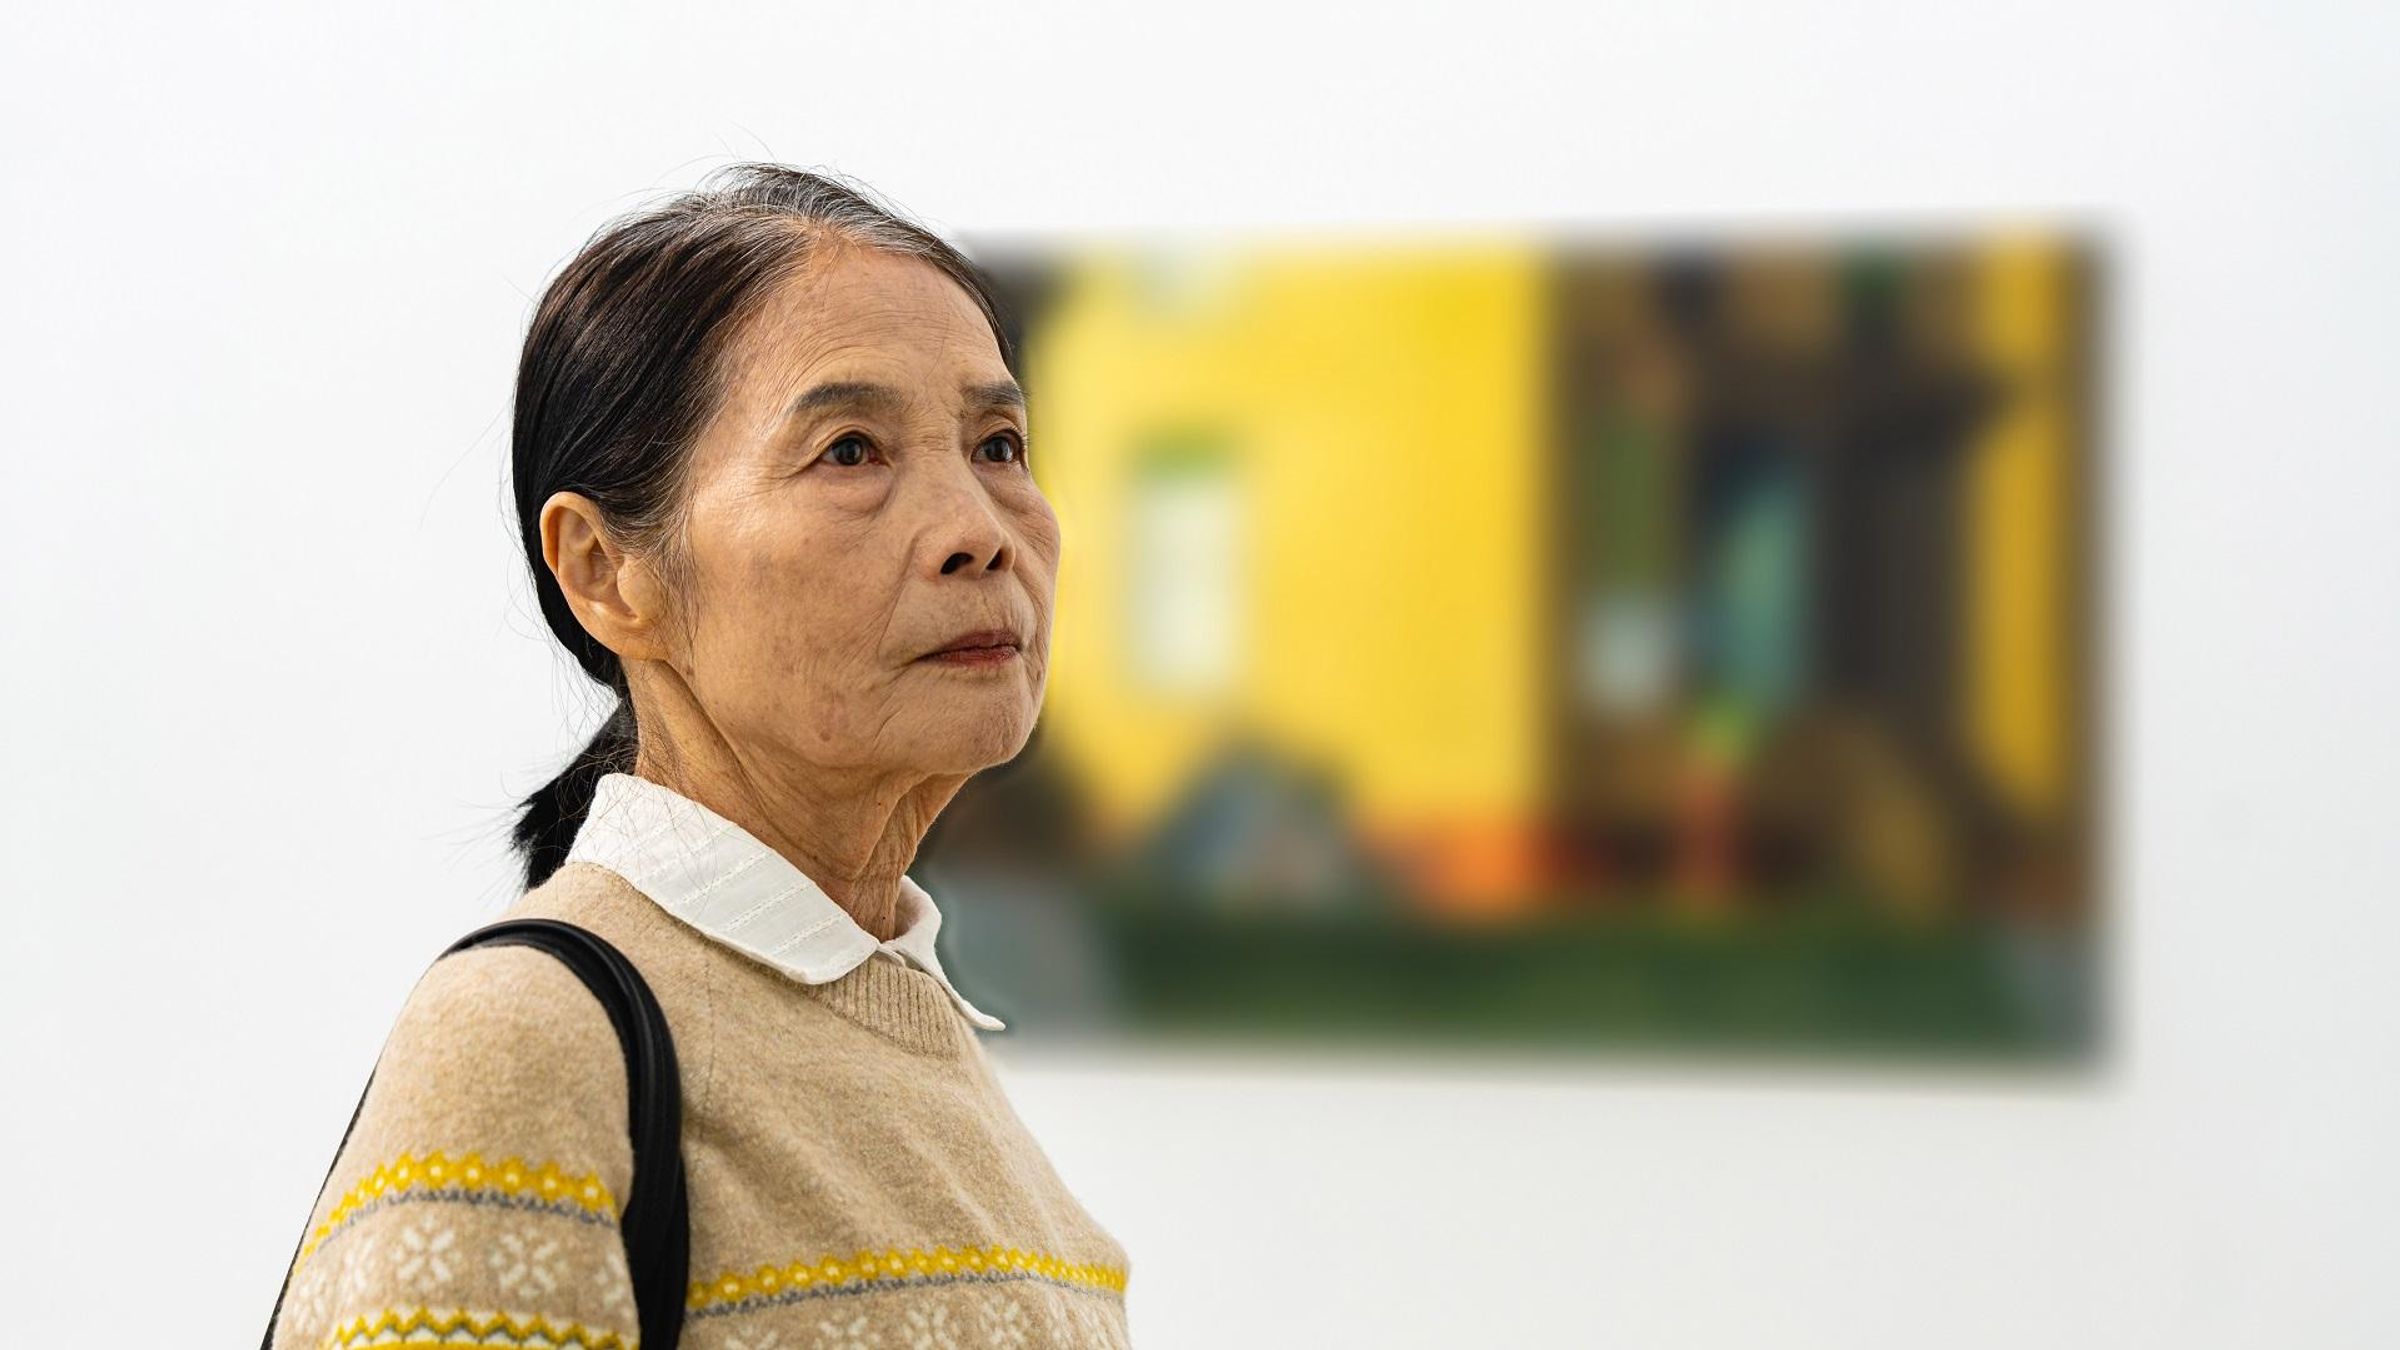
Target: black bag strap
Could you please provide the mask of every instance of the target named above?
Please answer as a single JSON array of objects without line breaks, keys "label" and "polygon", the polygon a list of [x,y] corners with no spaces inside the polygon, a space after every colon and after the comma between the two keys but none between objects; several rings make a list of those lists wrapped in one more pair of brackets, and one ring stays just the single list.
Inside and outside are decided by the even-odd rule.
[{"label": "black bag strap", "polygon": [[[671,1034],[663,1012],[638,970],[610,942],[579,926],[558,920],[527,918],[499,921],[473,931],[444,950],[442,957],[475,946],[528,945],[547,951],[567,965],[604,1005],[621,1043],[627,1068],[635,1182],[623,1210],[621,1228],[636,1301],[643,1350],[676,1350],[683,1321],[689,1262],[688,1202],[682,1156],[680,1076]],[[289,1266],[260,1350],[270,1350],[292,1271]],[[342,1139],[345,1148],[367,1098],[364,1090]],[[324,1185],[329,1185],[342,1150],[338,1146]]]}]

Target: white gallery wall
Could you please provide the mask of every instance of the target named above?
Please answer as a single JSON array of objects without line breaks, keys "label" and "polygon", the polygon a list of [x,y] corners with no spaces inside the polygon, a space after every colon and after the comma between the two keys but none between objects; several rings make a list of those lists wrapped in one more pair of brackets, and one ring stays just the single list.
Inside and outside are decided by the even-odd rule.
[{"label": "white gallery wall", "polygon": [[1140,1346],[2367,1346],[2400,1342],[2400,499],[2400,24],[2389,5],[1735,4],[1012,6],[641,6],[16,6],[0,28],[0,372],[5,378],[4,630],[5,1074],[11,1345],[245,1344],[261,1329],[300,1225],[389,1023],[431,955],[509,899],[508,807],[553,769],[599,714],[531,608],[504,489],[509,384],[531,297],[601,220],[738,157],[840,168],[949,233],[1992,219],[2067,211],[2103,224],[2117,256],[2108,538],[2116,1055],[2099,1078],[1697,1073],[1504,1061],[1420,1064],[1040,1055],[994,1040],[1018,1107],[1079,1197],[1133,1254],[1130,1317]]}]

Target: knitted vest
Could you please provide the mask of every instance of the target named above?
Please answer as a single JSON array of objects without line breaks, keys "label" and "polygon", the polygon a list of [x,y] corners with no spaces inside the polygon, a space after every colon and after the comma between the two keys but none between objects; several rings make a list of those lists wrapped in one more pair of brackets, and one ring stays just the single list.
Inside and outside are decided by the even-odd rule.
[{"label": "knitted vest", "polygon": [[[689,1350],[796,1350],[810,1346],[1127,1347],[1127,1254],[1070,1194],[1003,1094],[974,1029],[934,978],[883,951],[823,986],[799,982],[684,925],[610,869],[572,861],[505,911],[578,923],[614,943],[645,976],[673,1029],[684,1094],[683,1147],[691,1216],[691,1267],[682,1343]],[[404,1341],[635,1350],[639,1333],[618,1219],[633,1182],[626,1077],[618,1041],[602,1006],[557,958],[527,947],[473,948],[436,961],[405,1001],[352,1131],[313,1213],[277,1327],[275,1350],[327,1350]]]}]

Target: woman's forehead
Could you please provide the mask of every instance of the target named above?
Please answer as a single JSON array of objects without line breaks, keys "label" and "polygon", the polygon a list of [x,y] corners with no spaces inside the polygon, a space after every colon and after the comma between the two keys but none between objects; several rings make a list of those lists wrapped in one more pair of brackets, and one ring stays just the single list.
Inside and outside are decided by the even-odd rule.
[{"label": "woman's forehead", "polygon": [[991,342],[989,323],[977,302],[962,284],[924,259],[849,251],[809,264],[780,285],[767,306],[764,326],[804,344],[812,339],[825,344],[964,340],[970,345]]},{"label": "woman's forehead", "polygon": [[985,384],[1009,378],[988,319],[962,286],[929,264],[914,259],[870,257],[838,266],[805,270],[786,285],[749,328],[741,367],[746,381],[773,397],[793,397],[822,382],[846,381],[896,386],[913,401],[930,396],[939,402],[971,384]]}]

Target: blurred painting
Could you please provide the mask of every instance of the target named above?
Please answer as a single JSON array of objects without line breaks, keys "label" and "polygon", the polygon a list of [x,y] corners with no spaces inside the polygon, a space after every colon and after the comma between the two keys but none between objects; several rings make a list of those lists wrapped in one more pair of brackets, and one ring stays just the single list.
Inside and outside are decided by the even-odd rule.
[{"label": "blurred painting", "polygon": [[1394,1042],[2071,1060],[2096,1048],[2104,909],[2096,889],[2094,500],[2101,249],[2072,229],[1832,238],[965,241],[1002,285],[1032,407],[1030,463],[1065,529],[1046,709],[1027,752],[962,790],[919,859],[971,995],[1025,1033],[1244,1042]]}]

